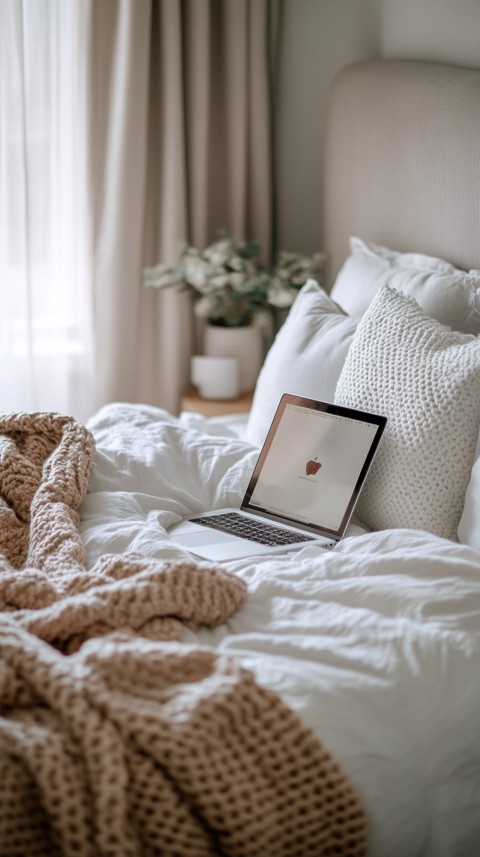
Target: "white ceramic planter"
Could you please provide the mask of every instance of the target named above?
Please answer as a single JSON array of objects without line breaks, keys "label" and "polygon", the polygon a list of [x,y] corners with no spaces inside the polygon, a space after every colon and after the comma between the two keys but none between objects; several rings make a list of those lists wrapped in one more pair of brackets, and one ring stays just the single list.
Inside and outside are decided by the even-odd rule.
[{"label": "white ceramic planter", "polygon": [[239,360],[240,372],[240,390],[242,394],[253,390],[263,361],[263,342],[260,330],[252,326],[247,326],[234,328],[222,327],[206,324],[204,334],[204,353],[209,356],[226,357],[235,357]]},{"label": "white ceramic planter", "polygon": [[239,361],[235,357],[196,355],[191,357],[191,381],[198,389],[201,398],[226,400],[238,398],[240,394],[240,380]]}]

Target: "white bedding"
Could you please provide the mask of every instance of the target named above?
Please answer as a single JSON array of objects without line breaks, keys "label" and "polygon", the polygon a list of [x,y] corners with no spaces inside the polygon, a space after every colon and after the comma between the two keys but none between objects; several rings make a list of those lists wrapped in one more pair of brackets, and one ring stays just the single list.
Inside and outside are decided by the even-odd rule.
[{"label": "white bedding", "polygon": [[[190,634],[190,638],[238,657],[253,670],[259,682],[278,692],[303,718],[342,765],[367,808],[370,830],[370,853],[376,857],[474,857],[480,849],[480,551],[416,530],[394,530],[368,533],[354,526],[333,553],[310,547],[296,554],[238,561],[226,566],[246,580],[250,588],[246,603],[224,627]],[[153,407],[119,404],[104,407],[89,423],[98,447],[89,493],[81,508],[81,529],[91,564],[103,553],[129,550],[164,558],[182,555],[169,539],[166,529],[189,513],[239,503],[258,452],[224,422],[183,413],[179,419]]]}]

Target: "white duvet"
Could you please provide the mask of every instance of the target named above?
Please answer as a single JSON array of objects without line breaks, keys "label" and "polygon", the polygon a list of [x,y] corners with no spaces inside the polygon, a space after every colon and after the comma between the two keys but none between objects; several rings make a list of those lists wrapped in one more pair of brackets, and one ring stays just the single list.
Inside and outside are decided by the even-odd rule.
[{"label": "white duvet", "polygon": [[[367,533],[355,526],[332,553],[310,546],[294,554],[237,561],[226,566],[246,580],[250,590],[245,604],[224,627],[189,635],[192,639],[240,658],[255,674],[259,682],[276,691],[312,727],[349,776],[369,814],[370,853],[376,857],[475,857],[480,854],[480,552],[419,531],[401,530]],[[192,512],[239,504],[258,452],[220,422],[184,414],[179,419],[152,407],[117,404],[104,407],[89,423],[98,445],[89,493],[81,508],[82,532],[91,564],[104,552],[138,551],[147,555],[168,558],[182,555],[169,539],[167,528]]]}]

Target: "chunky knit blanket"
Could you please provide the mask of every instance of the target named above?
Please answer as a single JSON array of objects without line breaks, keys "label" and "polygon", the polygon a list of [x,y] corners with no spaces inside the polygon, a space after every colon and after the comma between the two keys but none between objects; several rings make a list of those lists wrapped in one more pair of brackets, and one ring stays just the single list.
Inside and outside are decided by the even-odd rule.
[{"label": "chunky knit blanket", "polygon": [[0,854],[4,857],[55,857],[59,855],[124,857],[226,855],[234,857],[365,854],[365,814],[344,774],[313,734],[274,693],[258,686],[249,670],[207,648],[180,643],[182,626],[214,625],[225,621],[241,604],[246,594],[244,583],[224,570],[202,564],[164,562],[133,555],[103,557],[89,570],[78,530],[78,507],[86,492],[94,454],[93,440],[87,429],[70,418],[54,414],[18,414],[0,418],[0,642]]}]

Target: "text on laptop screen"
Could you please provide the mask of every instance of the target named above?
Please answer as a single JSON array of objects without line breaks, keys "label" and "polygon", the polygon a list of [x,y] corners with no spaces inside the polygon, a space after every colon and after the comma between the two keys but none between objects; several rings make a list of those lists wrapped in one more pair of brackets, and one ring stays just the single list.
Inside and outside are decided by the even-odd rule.
[{"label": "text on laptop screen", "polygon": [[288,404],[284,410],[255,481],[253,490],[249,497],[248,508],[257,509],[296,520],[301,524],[311,525],[334,531],[340,527],[366,459],[379,428],[378,424],[354,419],[334,413]]}]

